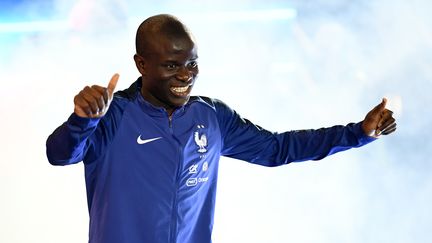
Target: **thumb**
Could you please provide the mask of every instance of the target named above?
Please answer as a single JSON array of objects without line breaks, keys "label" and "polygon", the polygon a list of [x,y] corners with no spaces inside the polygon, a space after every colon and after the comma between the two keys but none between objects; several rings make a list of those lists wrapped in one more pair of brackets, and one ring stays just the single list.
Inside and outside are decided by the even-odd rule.
[{"label": "thumb", "polygon": [[374,110],[374,112],[380,113],[385,110],[385,109],[387,102],[387,98],[383,98],[381,103],[376,106],[373,110]]},{"label": "thumb", "polygon": [[115,73],[112,77],[108,85],[107,89],[110,97],[111,97],[114,91],[117,84],[119,78],[119,74],[117,73]]}]

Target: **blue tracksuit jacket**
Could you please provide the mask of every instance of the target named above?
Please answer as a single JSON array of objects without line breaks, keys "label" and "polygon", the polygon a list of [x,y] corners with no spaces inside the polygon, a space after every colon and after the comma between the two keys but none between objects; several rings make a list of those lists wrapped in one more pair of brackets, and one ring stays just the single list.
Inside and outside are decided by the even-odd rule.
[{"label": "blue tracksuit jacket", "polygon": [[363,133],[360,123],[315,130],[305,130],[280,133],[271,133],[243,118],[219,100],[202,97],[192,97],[188,103],[174,112],[171,121],[164,109],[155,107],[144,100],[140,93],[141,79],[138,79],[129,89],[117,92],[106,115],[97,119],[81,118],[73,114],[47,139],[47,155],[50,162],[55,165],[66,165],[83,161],[85,166],[85,175],[90,221],[89,243],[210,243],[211,239],[216,191],[218,164],[221,155],[239,159],[265,166],[279,166],[294,161],[317,160],[336,152],[363,145],[374,140]]}]

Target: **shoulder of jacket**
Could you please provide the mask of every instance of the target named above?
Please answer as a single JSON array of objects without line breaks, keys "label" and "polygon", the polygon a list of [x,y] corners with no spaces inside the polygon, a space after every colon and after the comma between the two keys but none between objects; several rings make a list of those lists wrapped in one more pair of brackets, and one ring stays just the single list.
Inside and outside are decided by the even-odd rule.
[{"label": "shoulder of jacket", "polygon": [[204,96],[191,96],[190,101],[190,103],[196,102],[208,107],[216,111],[219,109],[224,108],[229,108],[225,103],[218,99]]},{"label": "shoulder of jacket", "polygon": [[222,108],[223,107],[227,107],[223,102],[217,99],[204,96],[191,96],[189,103],[192,104],[196,103],[205,107],[207,107],[211,109],[216,112]]},{"label": "shoulder of jacket", "polygon": [[121,99],[133,100],[137,95],[139,92],[141,85],[141,81],[139,78],[138,80],[131,84],[129,88],[115,92],[114,94],[114,98]]}]

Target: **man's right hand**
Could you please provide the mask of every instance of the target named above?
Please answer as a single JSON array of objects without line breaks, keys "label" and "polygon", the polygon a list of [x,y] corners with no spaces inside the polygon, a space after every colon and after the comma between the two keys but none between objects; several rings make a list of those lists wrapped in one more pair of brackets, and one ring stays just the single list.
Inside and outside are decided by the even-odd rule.
[{"label": "man's right hand", "polygon": [[105,115],[113,98],[113,94],[119,78],[119,74],[114,74],[109,83],[107,88],[96,85],[90,86],[92,87],[87,86],[75,96],[74,101],[75,108],[74,109],[74,113],[80,117],[87,118],[97,118],[101,117]]}]

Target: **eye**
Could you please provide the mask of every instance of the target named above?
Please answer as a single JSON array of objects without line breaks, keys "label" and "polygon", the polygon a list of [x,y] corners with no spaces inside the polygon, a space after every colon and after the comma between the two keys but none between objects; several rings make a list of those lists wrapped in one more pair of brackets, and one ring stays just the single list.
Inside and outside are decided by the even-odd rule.
[{"label": "eye", "polygon": [[193,61],[189,63],[188,62],[188,67],[195,68],[199,65],[198,64],[197,61]]},{"label": "eye", "polygon": [[169,71],[173,70],[176,70],[178,67],[178,65],[173,63],[168,63],[170,64],[166,64],[164,65],[166,69],[171,70]]}]

